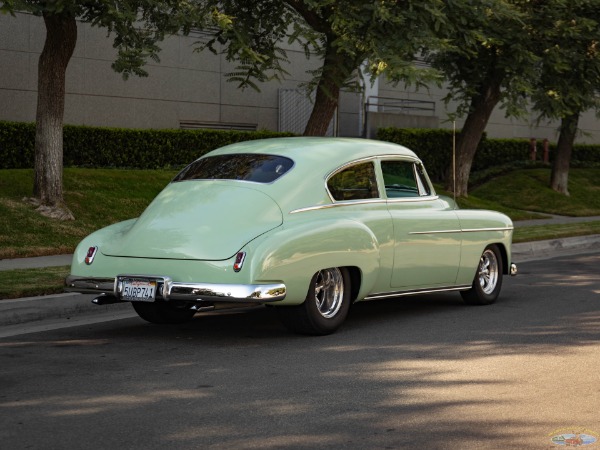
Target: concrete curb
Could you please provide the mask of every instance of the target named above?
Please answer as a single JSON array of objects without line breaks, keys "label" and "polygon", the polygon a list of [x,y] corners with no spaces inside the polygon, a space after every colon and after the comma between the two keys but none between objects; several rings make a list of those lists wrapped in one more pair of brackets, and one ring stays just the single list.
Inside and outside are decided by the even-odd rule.
[{"label": "concrete curb", "polygon": [[512,246],[512,257],[515,263],[533,260],[547,259],[558,256],[600,250],[600,234],[577,237],[548,240],[536,241],[514,244]]},{"label": "concrete curb", "polygon": [[118,310],[132,310],[129,304],[119,304],[99,306],[91,303],[95,295],[86,295],[74,293],[66,293],[44,296],[22,298],[18,299],[0,300],[0,326],[4,326],[20,324],[49,319],[69,318],[73,316],[95,315],[101,313],[114,312]]},{"label": "concrete curb", "polygon": [[[34,297],[6,300],[0,300],[0,326],[8,326],[53,319],[67,319],[73,317],[88,317],[120,311],[125,312],[130,311],[134,314],[130,305],[126,303],[101,306],[94,305],[90,302],[96,295],[85,295],[73,293],[65,293],[38,297]],[[517,263],[550,258],[564,255],[582,253],[600,250],[600,235],[587,236],[513,244],[513,261]],[[45,264],[54,261],[63,266],[65,260],[70,260],[70,255],[61,255],[56,259],[51,260],[45,259]],[[34,261],[36,265],[40,261]]]}]

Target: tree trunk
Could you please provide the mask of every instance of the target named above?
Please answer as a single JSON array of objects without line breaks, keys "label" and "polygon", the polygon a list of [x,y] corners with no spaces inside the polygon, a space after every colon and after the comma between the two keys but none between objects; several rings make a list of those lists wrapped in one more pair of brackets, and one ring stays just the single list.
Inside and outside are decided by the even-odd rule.
[{"label": "tree trunk", "polygon": [[[461,133],[457,138],[456,151],[456,191],[455,193],[457,197],[468,197],[468,181],[474,157],[492,112],[500,99],[500,88],[503,76],[495,75],[489,78],[489,81],[482,86],[478,95],[472,99],[470,111],[464,124]],[[448,179],[447,189],[451,191],[454,189],[454,181],[451,174]]]},{"label": "tree trunk", "polygon": [[62,210],[67,215],[58,214],[57,218],[73,218],[64,204],[62,180],[63,168],[63,127],[65,96],[65,78],[67,66],[75,48],[77,36],[77,27],[75,18],[67,15],[45,15],[44,17],[47,33],[44,47],[39,59],[38,70],[38,98],[36,118],[35,154],[34,179],[34,196],[41,206]]},{"label": "tree trunk", "polygon": [[336,53],[335,49],[331,46],[329,38],[323,63],[322,73],[317,86],[315,101],[312,111],[304,132],[304,136],[325,136],[331,121],[338,106],[340,93],[340,87],[344,82],[348,76],[345,67],[343,56]]},{"label": "tree trunk", "polygon": [[579,112],[563,118],[561,122],[560,133],[557,145],[556,155],[553,162],[550,187],[554,190],[565,195],[569,196],[568,187],[568,178],[571,156],[578,126]]}]

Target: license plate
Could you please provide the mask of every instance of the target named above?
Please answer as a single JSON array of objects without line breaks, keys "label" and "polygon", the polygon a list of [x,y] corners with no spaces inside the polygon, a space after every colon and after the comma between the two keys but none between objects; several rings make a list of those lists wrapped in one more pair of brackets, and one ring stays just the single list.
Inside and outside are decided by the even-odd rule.
[{"label": "license plate", "polygon": [[157,282],[156,280],[133,278],[124,278],[122,281],[122,288],[121,299],[127,301],[155,302]]}]

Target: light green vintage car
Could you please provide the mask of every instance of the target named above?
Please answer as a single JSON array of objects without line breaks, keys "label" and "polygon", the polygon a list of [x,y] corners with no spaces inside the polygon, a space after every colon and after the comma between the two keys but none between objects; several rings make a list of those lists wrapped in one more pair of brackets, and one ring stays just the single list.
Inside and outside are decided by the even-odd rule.
[{"label": "light green vintage car", "polygon": [[468,304],[488,304],[497,300],[501,287],[503,274],[516,274],[516,266],[511,263],[512,221],[505,215],[491,211],[457,209],[453,201],[437,195],[420,160],[411,150],[395,144],[359,139],[315,138],[279,138],[238,143],[210,152],[183,169],[159,194],[140,217],[103,228],[84,239],[77,248],[66,284],[68,291],[100,294],[93,302],[103,304],[129,301],[141,318],[154,323],[176,323],[188,320],[198,311],[249,304],[267,304],[275,307],[284,324],[291,330],[309,334],[329,334],[344,322],[352,302],[442,291],[459,291]]}]

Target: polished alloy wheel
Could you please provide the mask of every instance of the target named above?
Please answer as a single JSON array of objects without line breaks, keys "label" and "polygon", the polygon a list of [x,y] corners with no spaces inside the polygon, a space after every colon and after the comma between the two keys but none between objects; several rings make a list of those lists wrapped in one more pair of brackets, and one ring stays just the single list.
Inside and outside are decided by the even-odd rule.
[{"label": "polished alloy wheel", "polygon": [[344,281],[342,273],[338,268],[329,268],[318,272],[315,282],[315,299],[318,311],[324,318],[331,318],[335,316],[341,307],[344,296]]},{"label": "polished alloy wheel", "polygon": [[490,249],[486,249],[480,259],[478,270],[479,281],[482,291],[486,294],[491,294],[495,289],[498,281],[499,271],[498,261],[495,253]]}]

